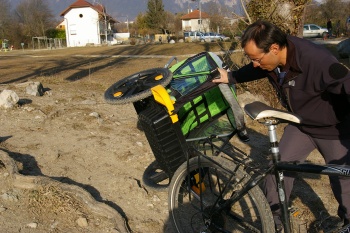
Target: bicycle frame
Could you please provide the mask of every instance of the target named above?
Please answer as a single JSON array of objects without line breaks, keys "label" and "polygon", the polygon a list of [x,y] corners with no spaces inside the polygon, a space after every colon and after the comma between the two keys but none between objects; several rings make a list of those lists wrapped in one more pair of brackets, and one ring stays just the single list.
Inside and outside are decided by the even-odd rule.
[{"label": "bicycle frame", "polygon": [[[224,211],[231,206],[246,194],[251,189],[259,184],[269,174],[274,174],[276,180],[280,203],[281,207],[282,219],[284,226],[284,232],[289,233],[291,232],[291,226],[284,184],[284,177],[283,172],[287,171],[299,173],[309,173],[332,176],[332,175],[344,177],[350,177],[350,166],[329,164],[318,164],[301,162],[286,162],[280,161],[280,156],[276,130],[277,126],[281,121],[272,114],[268,119],[264,118],[263,122],[259,122],[268,127],[268,132],[272,162],[266,170],[262,171],[256,171],[240,190],[234,192],[230,199],[227,201],[208,216],[208,219],[216,213],[222,211]],[[237,166],[236,166],[235,170],[231,171],[233,177],[235,171],[240,167],[244,167],[244,169],[252,168],[254,171],[255,167],[250,165],[251,159],[247,157],[245,158],[239,157],[231,152],[219,147],[212,143],[213,138],[221,138],[214,135],[198,142],[204,144],[208,143],[212,149],[215,149],[229,156]],[[228,170],[209,157],[203,152],[197,150],[199,157],[199,164],[200,162],[200,156],[202,156],[214,163],[223,169]],[[341,229],[340,232],[350,232],[350,224],[345,229]],[[230,145],[245,156],[247,155],[234,146]],[[227,186],[224,186],[221,193],[223,193]],[[291,119],[286,116],[280,119]],[[219,202],[221,197],[219,196],[216,202]],[[198,180],[202,180],[200,176]]]}]

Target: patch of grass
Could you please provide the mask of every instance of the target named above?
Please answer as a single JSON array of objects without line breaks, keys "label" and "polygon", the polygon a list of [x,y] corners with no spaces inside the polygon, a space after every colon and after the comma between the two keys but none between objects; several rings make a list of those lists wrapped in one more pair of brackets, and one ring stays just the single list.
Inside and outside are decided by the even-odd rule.
[{"label": "patch of grass", "polygon": [[30,211],[36,215],[43,214],[48,214],[47,211],[56,214],[66,214],[64,215],[73,214],[80,214],[85,211],[84,205],[70,194],[62,190],[58,187],[53,185],[49,185],[47,186],[43,186],[37,189],[33,190],[28,190],[28,206]]}]

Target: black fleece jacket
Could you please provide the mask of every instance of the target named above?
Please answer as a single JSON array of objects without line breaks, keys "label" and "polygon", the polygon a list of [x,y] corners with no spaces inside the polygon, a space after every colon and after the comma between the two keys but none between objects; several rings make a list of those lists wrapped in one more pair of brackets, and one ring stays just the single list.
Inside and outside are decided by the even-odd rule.
[{"label": "black fleece jacket", "polygon": [[329,139],[350,138],[350,105],[348,99],[350,95],[350,70],[343,65],[326,49],[307,40],[292,36],[287,36],[287,62],[283,69],[287,74],[282,84],[279,85],[275,71],[262,70],[260,67],[254,68],[252,63],[249,64],[236,71],[229,73],[229,79],[230,83],[242,83],[267,77],[276,90],[279,94],[282,104],[290,111],[299,115],[302,119],[302,124],[298,125],[299,129],[304,132],[315,138]]}]

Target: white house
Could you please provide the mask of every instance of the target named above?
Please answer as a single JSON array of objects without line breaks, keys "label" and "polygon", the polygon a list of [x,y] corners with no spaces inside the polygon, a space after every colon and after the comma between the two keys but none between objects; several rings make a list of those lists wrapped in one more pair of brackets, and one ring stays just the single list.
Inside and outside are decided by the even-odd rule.
[{"label": "white house", "polygon": [[182,23],[182,30],[185,31],[195,31],[208,32],[209,30],[210,19],[208,14],[199,10],[195,10],[181,17]]},{"label": "white house", "polygon": [[98,4],[94,5],[84,0],[77,0],[63,11],[60,16],[64,18],[64,27],[66,31],[66,35],[67,47],[85,46],[89,44],[101,44],[108,43],[113,41],[113,33],[111,29],[116,21],[112,17],[107,14],[104,6]]}]

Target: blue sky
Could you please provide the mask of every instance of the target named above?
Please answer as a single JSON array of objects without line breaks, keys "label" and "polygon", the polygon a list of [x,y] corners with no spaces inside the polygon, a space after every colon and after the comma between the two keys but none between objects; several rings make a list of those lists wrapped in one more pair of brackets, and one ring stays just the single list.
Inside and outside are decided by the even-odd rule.
[{"label": "blue sky", "polygon": [[[137,15],[141,12],[146,12],[147,8],[147,4],[148,0],[85,0],[91,3],[97,2],[101,3],[106,6],[108,15],[109,14],[119,21],[123,21],[128,19],[130,21],[134,20]],[[180,12],[186,12],[188,7],[194,9],[198,7],[198,2],[192,2],[189,0],[163,0],[163,3],[165,10],[175,13]],[[59,18],[60,13],[70,5],[77,0],[46,0],[48,3],[53,13]],[[219,2],[223,5],[230,7],[237,1],[235,0],[200,0],[202,5],[208,2]],[[15,7],[22,0],[10,0],[12,7]]]}]

